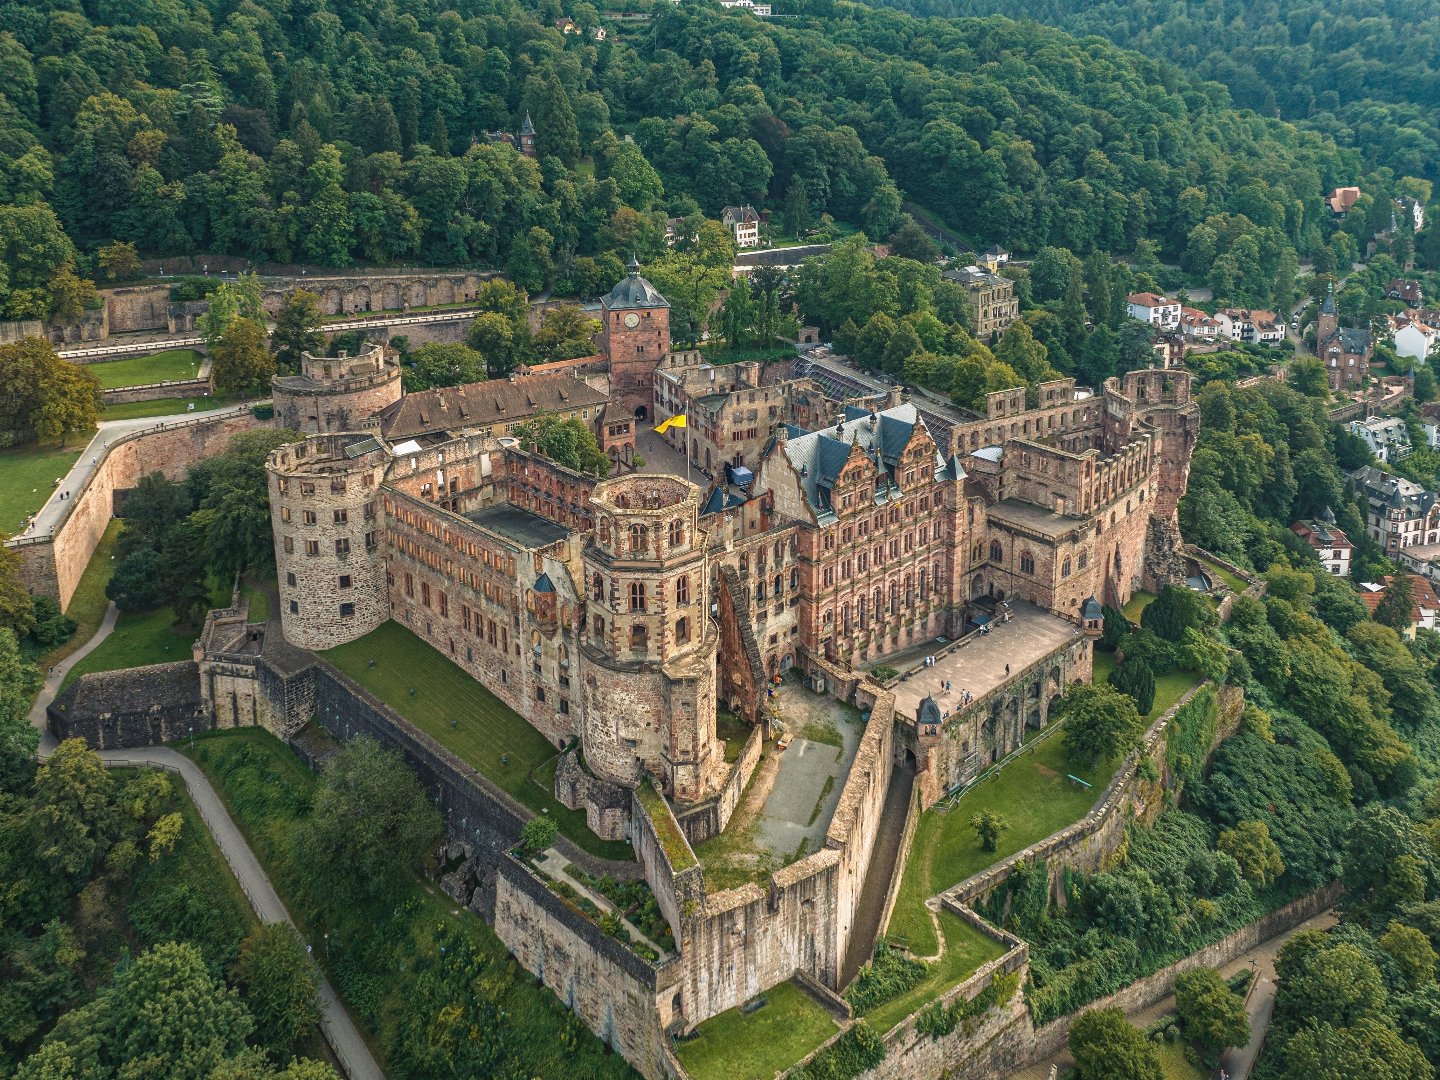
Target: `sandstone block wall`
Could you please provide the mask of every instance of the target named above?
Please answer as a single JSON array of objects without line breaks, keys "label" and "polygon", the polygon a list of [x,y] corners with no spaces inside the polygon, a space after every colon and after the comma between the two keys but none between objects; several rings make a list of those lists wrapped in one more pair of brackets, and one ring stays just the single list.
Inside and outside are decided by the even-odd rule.
[{"label": "sandstone block wall", "polygon": [[159,284],[100,290],[100,294],[105,304],[110,330],[115,333],[170,329],[170,285]]},{"label": "sandstone block wall", "polygon": [[47,724],[58,739],[81,737],[96,750],[153,745],[212,729],[213,724],[200,694],[198,666],[191,658],[165,664],[81,675],[47,710]]},{"label": "sandstone block wall", "polygon": [[12,541],[9,545],[22,557],[21,578],[32,592],[54,598],[64,607],[68,602],[113,514],[116,493],[135,486],[141,476],[159,470],[172,479],[182,479],[191,464],[221,451],[235,434],[270,424],[256,420],[248,410],[220,417],[185,421],[134,434],[112,444],[86,483],[72,493],[65,514],[51,538],[34,541]]},{"label": "sandstone block wall", "polygon": [[103,390],[104,400],[106,405],[186,397],[204,397],[209,395],[212,389],[211,379],[207,378],[198,379],[180,380]]},{"label": "sandstone block wall", "polygon": [[671,993],[679,964],[678,958],[657,970],[569,907],[526,868],[507,854],[501,858],[497,870],[494,928],[497,935],[524,968],[536,976],[601,1039],[646,1077],[664,1076],[662,1044],[666,1038],[660,1026],[658,999]]}]

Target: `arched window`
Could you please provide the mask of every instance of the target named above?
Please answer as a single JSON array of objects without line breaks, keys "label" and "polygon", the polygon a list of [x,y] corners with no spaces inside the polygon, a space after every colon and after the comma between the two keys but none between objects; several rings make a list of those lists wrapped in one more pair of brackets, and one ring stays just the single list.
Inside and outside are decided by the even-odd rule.
[{"label": "arched window", "polygon": [[685,531],[684,524],[680,519],[676,519],[669,522],[668,538],[670,548],[678,548],[683,546],[685,541]]},{"label": "arched window", "polygon": [[778,574],[773,578],[772,589],[772,595],[779,597],[783,591],[782,577]]},{"label": "arched window", "polygon": [[1022,573],[1029,574],[1033,574],[1035,569],[1035,565],[1033,557],[1029,551],[1024,551],[1020,557],[1020,569]]},{"label": "arched window", "polygon": [[648,548],[648,527],[638,524],[632,524],[629,529],[630,545],[631,554],[644,553]]},{"label": "arched window", "polygon": [[646,585],[642,582],[631,582],[629,590],[630,611],[635,612],[642,612],[646,610]]},{"label": "arched window", "polygon": [[798,588],[799,580],[798,568],[792,568],[790,572],[790,588],[792,591]]},{"label": "arched window", "polygon": [[592,598],[596,601],[603,601],[604,597],[604,579],[602,575],[598,573],[594,575],[592,586]]},{"label": "arched window", "polygon": [[1003,561],[1004,552],[1002,546],[998,540],[990,542],[989,556],[991,561]]},{"label": "arched window", "polygon": [[899,584],[893,581],[890,585],[889,613],[893,615],[898,613],[899,605]]},{"label": "arched window", "polygon": [[928,599],[928,572],[924,569],[919,570],[919,594],[921,601]]},{"label": "arched window", "polygon": [[849,603],[842,605],[842,627],[844,632],[849,633],[851,630],[851,608]]}]

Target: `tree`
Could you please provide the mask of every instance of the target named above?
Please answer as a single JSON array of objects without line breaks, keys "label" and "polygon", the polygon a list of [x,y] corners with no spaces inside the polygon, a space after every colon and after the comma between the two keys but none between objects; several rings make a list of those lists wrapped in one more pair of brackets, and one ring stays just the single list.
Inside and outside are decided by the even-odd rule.
[{"label": "tree", "polygon": [[418,347],[410,355],[410,365],[404,374],[405,388],[408,392],[434,387],[450,387],[483,381],[487,378],[486,362],[481,353],[463,344],[447,344],[430,342]]},{"label": "tree", "polygon": [[38,668],[22,659],[16,634],[8,628],[0,628],[0,793],[17,794],[28,787],[35,771],[35,755],[40,733],[27,719],[30,703],[40,688],[41,678]]},{"label": "tree", "polygon": [[1283,1080],[1350,1080],[1361,1076],[1377,1080],[1433,1080],[1435,1072],[1419,1049],[1385,1024],[1375,1019],[1364,1018],[1351,1027],[1336,1027],[1323,1022],[1301,1030],[1286,1042],[1283,1049]]},{"label": "tree", "polygon": [[534,347],[546,361],[573,359],[590,355],[595,352],[595,339],[602,329],[600,320],[586,315],[577,305],[564,304],[547,309],[541,318],[540,326],[533,338]]},{"label": "tree", "polygon": [[8,548],[0,547],[0,629],[11,630],[18,639],[31,633],[36,623],[34,602],[21,577],[21,560],[19,554]]},{"label": "tree", "polygon": [[558,830],[557,822],[549,815],[541,814],[528,820],[522,828],[520,845],[527,853],[534,855],[543,851],[554,843]]},{"label": "tree", "polygon": [[77,277],[72,264],[66,264],[58,269],[49,282],[50,300],[49,321],[58,325],[70,325],[76,323],[87,309],[99,303],[93,281]]},{"label": "tree", "polygon": [[256,1038],[273,1054],[282,1060],[291,1054],[300,1038],[319,1023],[322,1013],[318,996],[319,980],[317,970],[296,930],[287,923],[272,923],[258,927],[242,941],[232,975],[256,1024]]},{"label": "tree", "polygon": [[1272,838],[1265,822],[1257,820],[1244,820],[1237,822],[1235,828],[1221,831],[1216,842],[1217,850],[1232,857],[1239,866],[1243,877],[1258,889],[1267,887],[1285,872],[1285,865],[1278,846]]},{"label": "tree", "polygon": [[1415,624],[1414,611],[1413,588],[1409,573],[1396,573],[1388,579],[1386,588],[1372,615],[1374,621],[1399,631],[1410,629]]},{"label": "tree", "polygon": [[1192,629],[1202,632],[1210,630],[1218,621],[1214,608],[1206,596],[1183,586],[1165,585],[1141,615],[1141,627],[1152,631],[1165,640],[1179,642],[1183,639],[1185,629]]},{"label": "tree", "polygon": [[993,354],[996,360],[1009,366],[1028,383],[1033,384],[1059,375],[1048,363],[1046,346],[1035,338],[1030,325],[1023,320],[1017,320],[1008,326],[994,347]]},{"label": "tree", "polygon": [[926,264],[933,263],[940,256],[940,248],[911,216],[903,215],[899,228],[888,238],[888,244],[892,255],[910,259]]},{"label": "tree", "polygon": [[98,756],[88,749],[83,739],[65,739],[37,770],[34,781],[35,817],[37,855],[41,863],[54,873],[73,879],[82,879],[87,876],[94,861],[103,855],[113,837],[117,821],[113,807],[113,780]]},{"label": "tree", "polygon": [[1107,685],[1076,683],[1068,689],[1058,705],[1058,715],[1065,725],[1065,751],[1071,759],[1086,765],[1092,765],[1133,749],[1143,733],[1143,722],[1132,698]]},{"label": "tree", "polygon": [[212,363],[211,376],[216,388],[223,393],[251,394],[260,392],[267,387],[276,370],[274,360],[266,347],[265,331],[261,325],[249,319],[237,319],[227,328],[222,337],[210,350]]},{"label": "tree", "polygon": [[1388,924],[1385,932],[1378,940],[1379,947],[1394,959],[1410,989],[1415,990],[1435,982],[1437,961],[1440,960],[1428,937],[1420,930],[1392,919]]},{"label": "tree", "polygon": [[366,736],[348,743],[328,761],[313,800],[313,809],[299,840],[308,863],[333,883],[337,891],[359,902],[371,901],[394,892],[421,865],[441,836],[441,818],[399,751],[387,750]]},{"label": "tree", "polygon": [[1142,716],[1147,715],[1153,706],[1155,694],[1155,682],[1153,670],[1143,659],[1136,658],[1127,660],[1111,672],[1108,680],[1111,686],[1130,697],[1134,701],[1137,712]]},{"label": "tree", "polygon": [[999,814],[987,808],[973,814],[970,820],[970,826],[976,833],[983,850],[989,852],[996,851],[1000,836],[1009,829],[1009,823]]},{"label": "tree", "polygon": [[1162,1080],[1164,1076],[1157,1047],[1127,1021],[1121,1009],[1114,1008],[1092,1010],[1079,1016],[1072,1025],[1068,1039],[1068,1045],[1082,1080]]},{"label": "tree", "polygon": [[325,347],[325,337],[317,328],[324,322],[320,298],[316,293],[297,288],[289,293],[276,315],[270,343],[275,355],[275,362],[280,370],[289,373],[298,372],[302,353],[321,356]]},{"label": "tree", "polygon": [[1373,960],[1354,944],[1333,939],[1318,931],[1301,931],[1285,944],[1277,957],[1277,1015],[1299,1017],[1339,1027],[1351,1026],[1365,1019],[1383,1016],[1387,1010],[1389,997],[1381,973]]},{"label": "tree", "polygon": [[209,350],[213,350],[222,340],[227,331],[236,320],[245,319],[263,325],[265,315],[262,299],[262,289],[257,276],[251,273],[239,275],[236,280],[223,282],[207,296],[207,309],[199,318],[197,326]]},{"label": "tree", "polygon": [[541,410],[526,421],[515,426],[512,434],[520,440],[522,445],[558,464],[575,471],[602,478],[609,474],[610,460],[600,449],[592,429],[576,417],[563,419],[553,413]]},{"label": "tree", "polygon": [[1179,974],[1175,984],[1176,1008],[1181,1027],[1187,1038],[1212,1051],[1247,1045],[1250,1038],[1250,1026],[1243,1000],[1231,990],[1219,973],[1214,968],[1202,967]]},{"label": "tree", "polygon": [[118,281],[138,276],[142,265],[135,244],[123,241],[115,241],[99,249],[97,253],[97,261],[111,281]]},{"label": "tree", "polygon": [[232,437],[224,452],[192,466],[186,481],[199,507],[189,520],[203,533],[206,562],[215,574],[227,580],[246,568],[263,569],[273,566],[274,542],[270,518],[265,460],[273,449],[296,438],[292,431],[256,430]]},{"label": "tree", "polygon": [[0,396],[0,445],[12,445],[35,441],[45,443],[65,440],[71,432],[91,432],[96,425],[103,399],[98,379],[85,367],[62,360],[48,341],[33,336],[8,345],[0,345],[0,386],[4,386],[4,394]]},{"label": "tree", "polygon": [[1306,396],[1323,400],[1329,395],[1326,371],[1322,362],[1318,357],[1307,355],[1293,357],[1286,370],[1286,378],[1289,385],[1298,392]]}]

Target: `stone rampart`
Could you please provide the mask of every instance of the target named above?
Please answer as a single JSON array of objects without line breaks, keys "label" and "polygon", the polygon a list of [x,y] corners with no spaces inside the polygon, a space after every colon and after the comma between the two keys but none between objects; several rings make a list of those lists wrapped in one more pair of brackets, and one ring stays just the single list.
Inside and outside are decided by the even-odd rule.
[{"label": "stone rampart", "polygon": [[27,337],[36,337],[47,338],[45,325],[41,320],[35,319],[25,320],[0,321],[0,345],[16,343]]},{"label": "stone rampart", "polygon": [[715,797],[686,810],[678,816],[679,823],[691,845],[697,844],[723,831],[733,812],[760,759],[764,742],[764,728],[758,726],[751,729],[736,760],[719,792]]},{"label": "stone rampart", "polygon": [[61,518],[50,536],[23,538],[6,543],[21,556],[21,578],[30,592],[55,598],[63,608],[68,602],[114,512],[116,493],[134,487],[142,476],[159,470],[172,479],[181,479],[191,465],[222,450],[235,434],[267,425],[246,410],[166,424],[130,434],[112,443],[83,485],[72,491]]},{"label": "stone rampart", "polygon": [[678,979],[679,958],[674,958],[655,968],[570,907],[521,863],[505,852],[497,864],[494,930],[516,960],[555,993],[599,1037],[646,1077],[664,1076],[662,1018],[670,1005],[671,991]]},{"label": "stone rampart", "polygon": [[160,400],[170,398],[197,397],[208,397],[213,387],[210,378],[170,381],[109,389],[103,391],[105,405]]},{"label": "stone rampart", "polygon": [[169,322],[170,306],[170,284],[134,286],[100,290],[108,317],[109,328],[112,333],[163,330],[172,329]]}]

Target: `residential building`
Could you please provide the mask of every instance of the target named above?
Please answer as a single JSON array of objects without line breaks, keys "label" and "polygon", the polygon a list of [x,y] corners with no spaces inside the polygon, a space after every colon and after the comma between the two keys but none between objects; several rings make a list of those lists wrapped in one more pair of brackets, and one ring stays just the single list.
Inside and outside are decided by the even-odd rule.
[{"label": "residential building", "polygon": [[554,25],[559,30],[565,35],[578,35],[582,34],[582,29],[571,19],[567,17],[555,20]]},{"label": "residential building", "polygon": [[1373,338],[1367,329],[1340,327],[1333,285],[1327,287],[1327,294],[1320,308],[1317,324],[1316,352],[1326,367],[1328,383],[1331,390],[1339,392],[1363,390],[1368,381],[1368,369],[1374,348]]},{"label": "residential building", "polygon": [[1344,532],[1336,527],[1334,513],[1327,507],[1320,519],[1299,520],[1291,525],[1291,531],[1300,537],[1314,551],[1322,566],[1333,575],[1346,578],[1350,577],[1350,570],[1353,545]]},{"label": "residential building", "polygon": [[1338,187],[1327,197],[1326,201],[1333,215],[1337,218],[1345,217],[1358,200],[1362,193],[1358,186],[1348,186],[1344,187]]},{"label": "residential building", "polygon": [[740,9],[757,17],[766,18],[770,17],[772,13],[772,6],[768,3],[757,3],[753,0],[720,0],[721,7],[729,9]]},{"label": "residential building", "polygon": [[1130,294],[1127,298],[1127,312],[1130,318],[1146,322],[1162,330],[1174,330],[1180,327],[1182,305],[1177,301],[1149,292]]},{"label": "residential building", "polygon": [[1187,337],[1204,341],[1210,341],[1222,335],[1221,323],[1217,318],[1201,310],[1189,307],[1182,307],[1179,324],[1180,332]]},{"label": "residential building", "polygon": [[1403,316],[1389,316],[1388,322],[1392,333],[1393,345],[1397,356],[1404,357],[1423,363],[1433,350],[1440,332],[1432,325],[1414,318]]},{"label": "residential building", "polygon": [[1285,339],[1285,322],[1272,311],[1226,308],[1216,313],[1215,318],[1221,330],[1221,336],[1246,343],[1272,344]]},{"label": "residential building", "polygon": [[1419,282],[1414,280],[1396,278],[1390,280],[1385,287],[1385,294],[1388,299],[1402,301],[1408,308],[1415,309],[1421,307],[1423,300],[1423,291]]},{"label": "residential building", "polygon": [[[1418,629],[1437,630],[1437,621],[1440,617],[1440,596],[1431,580],[1423,575],[1411,572],[1409,576],[1412,595],[1412,612],[1410,625],[1399,632],[1404,638],[1413,639]],[[1361,583],[1360,595],[1372,617],[1394,579],[1394,575],[1387,575],[1377,583]]]},{"label": "residential building", "polygon": [[997,244],[984,252],[980,257],[981,263],[993,273],[998,273],[1000,268],[1008,264],[1011,260],[1011,254]]},{"label": "residential building", "polygon": [[1411,454],[1413,447],[1406,421],[1399,417],[1374,417],[1363,420],[1351,421],[1348,426],[1351,433],[1362,439],[1377,459],[1383,463],[1395,463],[1403,460]]},{"label": "residential building", "polygon": [[951,268],[942,272],[942,278],[959,284],[965,289],[974,321],[976,337],[983,341],[989,341],[1001,334],[1019,315],[1019,300],[1014,294],[1014,281],[976,265],[968,265],[962,268]]},{"label": "residential building", "polygon": [[1395,558],[1406,548],[1440,544],[1440,500],[1418,484],[1371,466],[1366,466],[1350,474],[1364,502],[1365,525],[1370,537],[1381,546],[1387,556]]},{"label": "residential building", "polygon": [[761,221],[759,213],[750,205],[743,206],[725,206],[721,212],[721,222],[732,230],[737,248],[741,249],[760,246],[759,228]]}]

